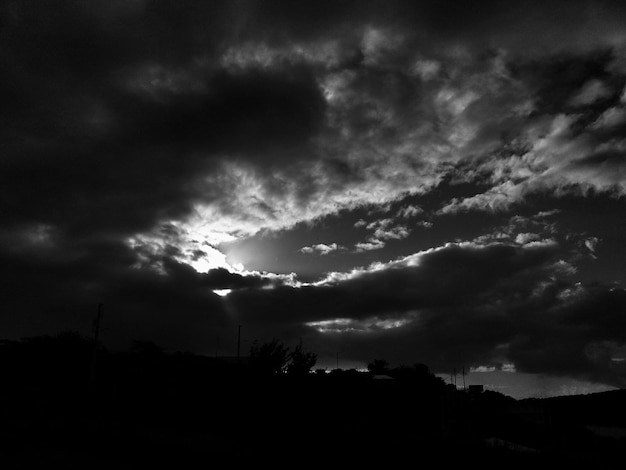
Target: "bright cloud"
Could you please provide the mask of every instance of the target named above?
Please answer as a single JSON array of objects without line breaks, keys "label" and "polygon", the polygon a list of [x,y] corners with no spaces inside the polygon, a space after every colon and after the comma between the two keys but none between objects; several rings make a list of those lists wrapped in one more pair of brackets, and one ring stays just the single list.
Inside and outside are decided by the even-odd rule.
[{"label": "bright cloud", "polygon": [[326,255],[334,251],[343,249],[343,247],[334,243],[329,244],[319,244],[308,246],[303,247],[298,251],[308,254],[313,253],[317,253],[321,255]]}]

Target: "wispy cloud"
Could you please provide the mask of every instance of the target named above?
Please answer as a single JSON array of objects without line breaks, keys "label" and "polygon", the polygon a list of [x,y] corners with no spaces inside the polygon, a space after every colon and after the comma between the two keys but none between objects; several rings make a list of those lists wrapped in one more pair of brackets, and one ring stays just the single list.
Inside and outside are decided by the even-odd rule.
[{"label": "wispy cloud", "polygon": [[398,211],[397,216],[397,217],[401,217],[407,219],[421,214],[425,211],[424,210],[418,206],[414,205],[409,205],[401,207]]},{"label": "wispy cloud", "polygon": [[589,250],[589,254],[592,258],[597,259],[596,250],[597,247],[601,240],[597,237],[590,237],[586,239],[585,238],[584,243],[585,247]]},{"label": "wispy cloud", "polygon": [[[365,225],[365,228],[373,232],[372,233],[365,242],[360,242],[355,245],[355,251],[359,252],[376,250],[384,248],[388,240],[400,240],[409,236],[410,230],[404,225],[392,225],[395,223],[393,219],[389,218],[375,220]],[[364,226],[364,222],[358,226]]]},{"label": "wispy cloud", "polygon": [[299,251],[306,254],[316,253],[322,255],[326,255],[334,251],[341,250],[345,248],[335,243],[329,244],[317,244],[309,246],[302,247]]}]

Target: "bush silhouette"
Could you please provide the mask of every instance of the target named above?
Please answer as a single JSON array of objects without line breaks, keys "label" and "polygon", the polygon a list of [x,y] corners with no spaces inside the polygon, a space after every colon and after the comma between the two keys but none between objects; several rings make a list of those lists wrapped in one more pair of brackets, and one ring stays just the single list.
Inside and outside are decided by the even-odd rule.
[{"label": "bush silhouette", "polygon": [[367,365],[367,367],[369,372],[376,375],[381,374],[387,374],[389,371],[389,366],[388,362],[384,359],[376,359]]},{"label": "bush silhouette", "polygon": [[289,348],[284,346],[280,341],[274,338],[270,342],[259,344],[255,341],[251,346],[249,364],[253,371],[262,375],[276,375],[285,371],[289,358]]},{"label": "bush silhouette", "polygon": [[308,374],[317,362],[317,355],[314,353],[304,351],[301,345],[297,345],[293,353],[289,355],[290,362],[287,367],[287,372],[291,375],[303,376]]}]

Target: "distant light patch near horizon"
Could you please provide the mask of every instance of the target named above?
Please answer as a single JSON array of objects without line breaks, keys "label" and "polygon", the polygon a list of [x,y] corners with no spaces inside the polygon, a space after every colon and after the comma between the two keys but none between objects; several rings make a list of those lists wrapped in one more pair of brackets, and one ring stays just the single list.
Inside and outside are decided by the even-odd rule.
[{"label": "distant light patch near horizon", "polygon": [[347,318],[340,318],[306,323],[306,325],[315,329],[320,333],[342,333],[353,332],[366,333],[376,331],[395,329],[407,325],[413,321],[413,317],[403,318],[387,318],[383,319],[374,317],[362,320],[355,320]]}]

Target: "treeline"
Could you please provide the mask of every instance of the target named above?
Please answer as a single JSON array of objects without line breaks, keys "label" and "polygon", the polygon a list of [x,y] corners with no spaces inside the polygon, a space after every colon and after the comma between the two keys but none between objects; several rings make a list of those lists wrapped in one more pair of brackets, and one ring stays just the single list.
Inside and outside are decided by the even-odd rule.
[{"label": "treeline", "polygon": [[[193,459],[205,459],[206,464],[235,456],[243,462],[293,463],[294,455],[327,464],[327,451],[353,464],[371,464],[377,458],[382,465],[442,456],[452,451],[487,465],[494,463],[520,468],[542,461],[563,464],[592,463],[597,469],[619,452],[624,441],[615,442],[593,436],[583,424],[572,420],[573,413],[558,412],[552,401],[520,402],[496,392],[468,393],[446,384],[423,364],[392,366],[383,359],[372,360],[367,371],[316,368],[316,355],[297,344],[293,349],[276,340],[253,344],[246,356],[229,358],[209,357],[183,352],[167,352],[150,341],[136,341],[126,351],[109,351],[73,331],[55,335],[0,342],[0,423],[0,453],[7,460],[31,457],[26,468],[50,463],[53,456],[60,455],[58,462],[67,468],[68,456],[89,456],[91,467],[144,468],[149,465],[190,466]],[[612,400],[613,409],[625,405],[623,395]]]},{"label": "treeline", "polygon": [[[396,380],[375,380],[375,371],[361,372],[353,369],[325,371],[316,367],[316,355],[299,345],[291,349],[277,340],[253,344],[247,356],[225,358],[201,356],[184,352],[167,352],[152,342],[136,341],[126,351],[109,351],[73,331],[56,335],[1,342],[0,346],[1,402],[12,404],[0,409],[0,421],[25,426],[21,433],[12,432],[4,443],[5,455],[18,455],[20,451],[35,446],[38,454],[47,456],[61,448],[67,453],[85,453],[94,456],[104,444],[114,461],[146,458],[146,445],[156,454],[154,465],[168,459],[179,467],[183,458],[207,454],[207,448],[217,457],[234,452],[243,459],[276,459],[338,445],[357,459],[364,441],[374,440],[382,447],[397,446],[408,439],[434,442],[441,437],[440,399],[446,386],[423,365],[390,369]],[[190,436],[200,436],[202,443],[188,448]],[[167,438],[155,448],[156,435]],[[179,446],[186,446],[183,456]]]},{"label": "treeline", "polygon": [[224,376],[241,377],[248,375],[254,378],[323,376],[362,379],[383,375],[399,380],[417,380],[435,388],[443,388],[445,382],[433,374],[425,364],[404,365],[392,367],[383,359],[375,359],[369,364],[367,372],[350,369],[340,369],[328,370],[315,367],[317,363],[317,355],[298,344],[292,349],[276,339],[264,343],[254,342],[247,354],[240,357],[212,357],[183,352],[167,352],[154,342],[137,340],[125,351],[110,351],[86,337],[74,331],[65,331],[53,336],[48,335],[24,338],[17,340],[0,340],[0,372],[8,385],[25,386],[29,384],[49,384],[59,388],[64,384],[74,387],[99,385],[122,378],[130,379],[129,375],[137,374],[135,381],[152,373],[165,377],[172,373],[182,380],[185,374],[189,380]]}]

